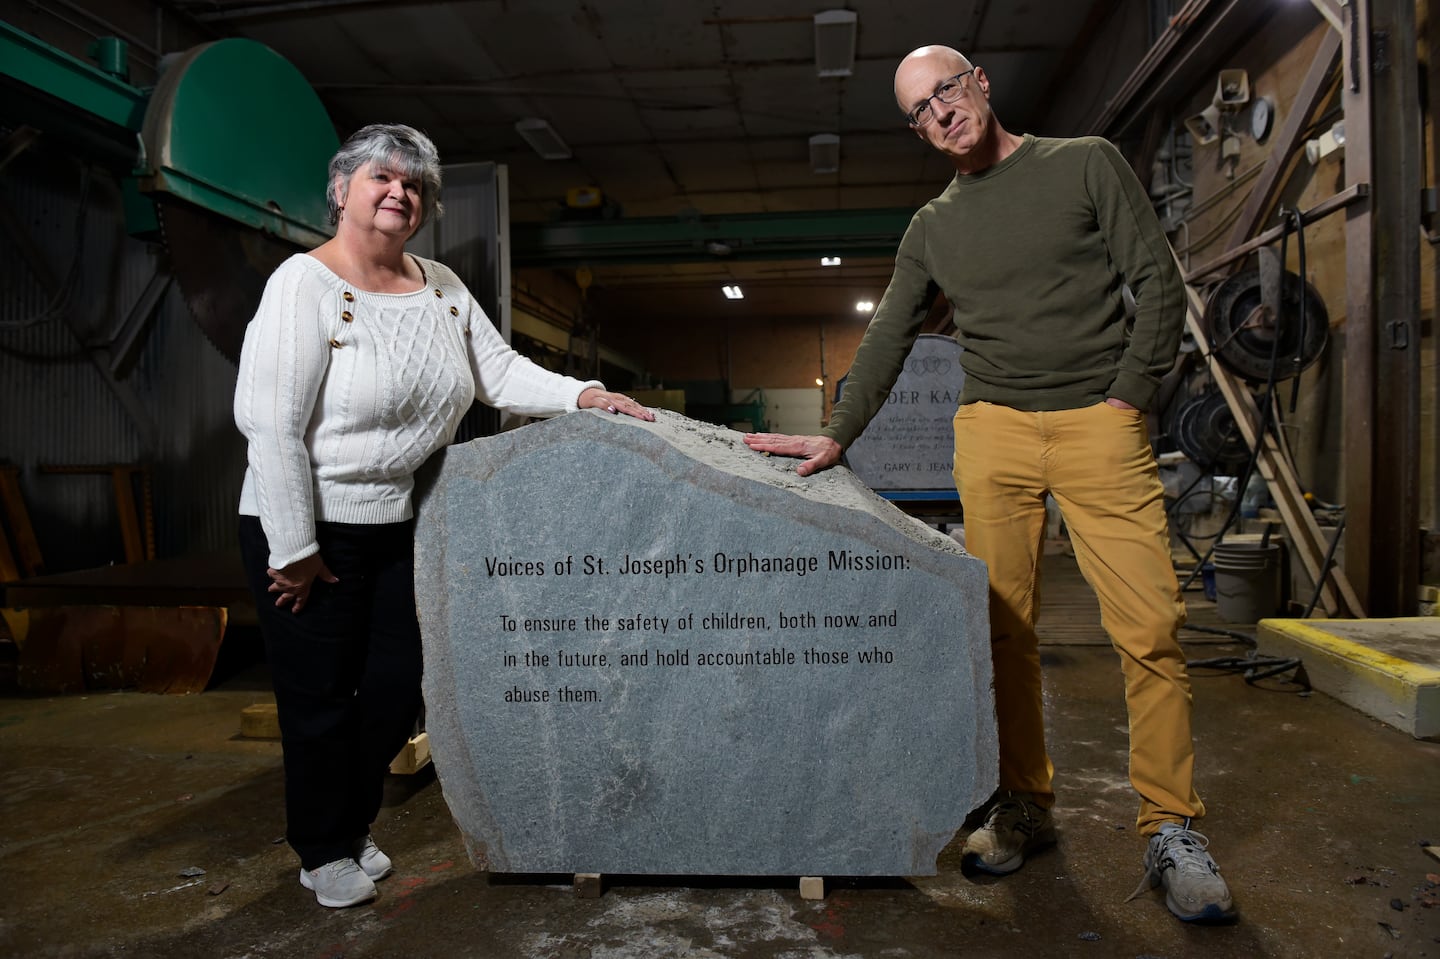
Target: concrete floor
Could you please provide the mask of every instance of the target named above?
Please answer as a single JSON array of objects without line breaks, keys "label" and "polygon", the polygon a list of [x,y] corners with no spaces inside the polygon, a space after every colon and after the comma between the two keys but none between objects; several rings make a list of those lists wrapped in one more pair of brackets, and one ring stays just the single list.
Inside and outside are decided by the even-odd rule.
[{"label": "concrete floor", "polygon": [[[1140,876],[1141,848],[1125,773],[1126,728],[1118,666],[1095,626],[1093,643],[1046,646],[1049,716],[1057,772],[1059,844],[1005,879],[973,881],[960,874],[958,840],[943,852],[935,878],[831,881],[825,901],[801,900],[794,880],[617,879],[600,899],[577,899],[566,877],[487,876],[471,867],[432,772],[390,779],[376,836],[398,865],[372,905],[337,911],[321,908],[296,882],[297,862],[284,843],[279,745],[238,738],[239,710],[269,694],[263,664],[239,669],[202,695],[168,696],[124,692],[55,698],[0,697],[0,955],[32,957],[374,957],[447,956],[618,959],[622,957],[1072,957],[1440,957],[1440,864],[1424,855],[1423,842],[1440,842],[1440,744],[1416,741],[1318,693],[1304,697],[1278,680],[1254,688],[1235,675],[1195,670],[1200,789],[1211,811],[1205,829],[1243,912],[1236,926],[1197,929],[1174,921],[1155,894],[1124,903]],[[1191,660],[1244,653],[1223,638],[1187,633]]]}]

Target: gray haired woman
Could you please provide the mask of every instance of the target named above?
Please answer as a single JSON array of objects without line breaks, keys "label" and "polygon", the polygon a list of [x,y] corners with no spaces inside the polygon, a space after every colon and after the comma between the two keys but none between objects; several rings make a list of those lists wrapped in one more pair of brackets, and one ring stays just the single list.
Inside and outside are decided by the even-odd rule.
[{"label": "gray haired woman", "polygon": [[462,417],[476,398],[494,407],[542,417],[589,407],[651,420],[654,415],[627,396],[547,371],[510,349],[457,276],[442,264],[405,253],[404,244],[429,217],[440,215],[441,172],[437,151],[427,136],[405,125],[370,125],[355,133],[331,160],[327,195],[335,236],[309,253],[288,258],[272,275],[244,340],[235,399],[235,419],[249,446],[239,512],[242,555],[258,608],[274,684],[284,751],[287,839],[301,859],[300,883],[324,906],[343,907],[369,901],[393,864],[371,838],[387,767],[413,728],[420,707],[421,645],[413,592],[413,474],[432,454],[452,440]]}]

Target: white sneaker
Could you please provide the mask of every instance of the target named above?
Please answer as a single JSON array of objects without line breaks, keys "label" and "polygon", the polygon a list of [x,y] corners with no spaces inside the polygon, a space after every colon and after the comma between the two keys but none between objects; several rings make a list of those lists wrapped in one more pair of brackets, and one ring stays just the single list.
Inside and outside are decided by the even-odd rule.
[{"label": "white sneaker", "polygon": [[1166,905],[1175,916],[1185,922],[1210,923],[1232,923],[1237,916],[1231,893],[1215,862],[1207,851],[1208,838],[1189,828],[1189,820],[1184,823],[1165,823],[1150,840],[1144,859],[1145,875],[1130,900],[1156,886],[1162,886],[1166,894]]},{"label": "white sneaker", "polygon": [[377,890],[373,882],[360,867],[354,858],[346,858],[333,861],[313,870],[301,869],[299,879],[303,887],[314,892],[317,900],[321,905],[334,908],[343,908],[369,901],[377,897]]},{"label": "white sneaker", "polygon": [[355,858],[362,871],[373,881],[378,881],[390,875],[393,871],[393,864],[391,860],[375,843],[372,836],[367,835],[356,844],[356,853]]}]

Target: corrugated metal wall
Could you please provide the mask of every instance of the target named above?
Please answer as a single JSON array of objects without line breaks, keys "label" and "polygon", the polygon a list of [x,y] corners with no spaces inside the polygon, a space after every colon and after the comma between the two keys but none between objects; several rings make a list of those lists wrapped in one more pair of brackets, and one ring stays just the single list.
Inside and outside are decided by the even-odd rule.
[{"label": "corrugated metal wall", "polygon": [[[230,415],[236,370],[205,338],[189,315],[173,282],[159,306],[136,365],[118,378],[109,373],[111,336],[142,294],[163,259],[162,249],[127,236],[118,186],[110,176],[61,153],[32,148],[0,173],[0,201],[10,213],[0,235],[0,461],[21,467],[21,487],[49,571],[80,568],[124,559],[109,477],[45,473],[42,466],[123,463],[148,465],[152,469],[157,555],[175,556],[230,547],[245,451]],[[57,296],[36,273],[35,259],[61,283]]]}]

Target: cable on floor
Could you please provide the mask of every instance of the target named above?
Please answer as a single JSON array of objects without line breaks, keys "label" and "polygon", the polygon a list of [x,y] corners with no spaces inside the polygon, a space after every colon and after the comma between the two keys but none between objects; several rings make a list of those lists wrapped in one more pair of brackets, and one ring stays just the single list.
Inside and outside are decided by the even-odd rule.
[{"label": "cable on floor", "polygon": [[1285,683],[1298,688],[1291,690],[1269,688],[1273,691],[1293,691],[1303,695],[1308,694],[1312,689],[1302,661],[1299,657],[1262,656],[1252,648],[1244,656],[1226,656],[1200,660],[1191,660],[1186,664],[1189,669],[1212,670],[1229,674],[1240,674],[1248,685],[1256,686],[1260,681],[1280,676],[1293,670],[1293,675],[1284,679]]}]

